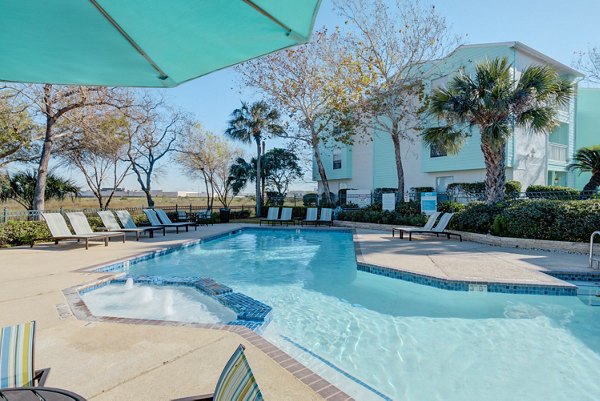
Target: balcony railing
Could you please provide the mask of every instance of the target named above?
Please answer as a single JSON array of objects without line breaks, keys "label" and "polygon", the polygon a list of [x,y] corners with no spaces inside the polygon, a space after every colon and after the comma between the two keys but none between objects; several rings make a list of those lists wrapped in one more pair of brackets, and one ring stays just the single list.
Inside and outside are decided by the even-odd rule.
[{"label": "balcony railing", "polygon": [[549,154],[548,158],[552,161],[566,163],[567,161],[567,154],[568,146],[563,144],[549,143]]}]

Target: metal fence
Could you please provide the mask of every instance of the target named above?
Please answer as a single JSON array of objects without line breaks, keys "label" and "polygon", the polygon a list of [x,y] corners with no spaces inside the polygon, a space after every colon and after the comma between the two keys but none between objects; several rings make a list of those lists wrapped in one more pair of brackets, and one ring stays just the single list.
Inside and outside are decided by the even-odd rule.
[{"label": "metal fence", "polygon": [[[24,210],[3,208],[0,212],[0,223],[11,221],[20,221],[39,220],[41,217],[39,211],[31,210]],[[173,205],[166,205],[156,206],[156,208],[164,209],[167,213],[172,212],[184,211],[192,215],[198,212],[207,210],[207,206],[197,205],[184,205],[177,204]],[[82,212],[88,217],[97,217],[97,212],[103,210],[99,208],[61,208],[59,209],[45,210],[45,212],[67,213],[70,212]],[[126,210],[133,214],[143,214],[143,210],[148,207],[118,207],[116,208],[109,208],[109,210]],[[228,208],[233,212],[246,210],[252,215],[255,209],[255,205],[238,205]],[[219,212],[219,207],[211,209],[214,212]]]},{"label": "metal fence", "polygon": [[[396,204],[406,201],[420,201],[420,192],[411,191],[406,193],[390,192],[372,192],[365,194],[358,195],[352,194],[346,194],[334,200],[335,204],[345,208],[358,208],[370,205],[382,203],[382,198],[384,193],[394,193]],[[600,200],[600,191],[545,191],[541,192],[515,192],[506,194],[506,199],[537,199],[560,200],[588,200],[593,199]],[[448,191],[450,192],[437,192],[438,203],[449,201],[465,204],[477,201],[486,201],[486,196],[485,192]],[[324,197],[321,194],[319,201],[324,201]]]}]

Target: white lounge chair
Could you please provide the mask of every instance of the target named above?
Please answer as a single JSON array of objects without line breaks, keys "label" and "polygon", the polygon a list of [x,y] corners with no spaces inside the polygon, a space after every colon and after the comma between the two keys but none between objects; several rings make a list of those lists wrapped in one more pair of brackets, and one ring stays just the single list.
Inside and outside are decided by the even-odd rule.
[{"label": "white lounge chair", "polygon": [[164,224],[159,218],[157,214],[154,210],[150,209],[144,209],[143,211],[152,226],[160,226],[166,228],[167,228],[171,227],[176,229],[176,233],[178,234],[179,232],[179,228],[185,226],[187,232],[188,230],[188,226],[184,224]]},{"label": "white lounge chair", "polygon": [[[460,242],[462,242],[462,236],[459,234],[446,231],[446,228],[454,213],[444,213],[440,219],[436,226],[429,230],[420,229],[407,231],[409,235],[409,241],[413,240],[412,239],[412,234],[416,233],[423,234],[434,234],[438,237],[441,235],[445,235],[449,240],[453,235],[459,238]],[[403,231],[399,231],[401,240],[403,237]]]},{"label": "white lounge chair", "polygon": [[317,225],[318,221],[318,209],[316,208],[307,208],[306,218],[305,219],[301,221],[301,225],[307,224],[307,225],[312,223],[313,224]]},{"label": "white lounge chair", "polygon": [[332,209],[330,208],[322,208],[321,210],[320,217],[318,221],[318,225],[325,224],[323,225],[328,225],[331,227],[333,223],[332,214]]},{"label": "white lounge chair", "polygon": [[293,218],[292,217],[292,208],[282,208],[281,215],[277,220],[282,226],[284,222],[287,225],[294,222]]},{"label": "white lounge chair", "polygon": [[394,237],[397,230],[401,239],[403,237],[403,233],[407,233],[411,231],[415,232],[424,230],[427,231],[431,230],[438,218],[441,214],[441,212],[434,212],[428,219],[425,225],[421,227],[396,227],[392,228],[392,236]]},{"label": "white lounge chair", "polygon": [[261,226],[263,221],[268,223],[270,222],[274,224],[280,220],[278,219],[279,213],[279,208],[277,207],[270,207],[268,211],[268,214],[266,219],[260,219],[259,224]]},{"label": "white lounge chair", "polygon": [[165,230],[161,227],[145,227],[121,228],[114,215],[112,211],[106,210],[104,211],[98,211],[97,213],[100,217],[106,230],[113,232],[134,233],[136,237],[136,241],[139,241],[140,234],[144,233],[148,233],[150,238],[153,238],[153,232],[156,230]]},{"label": "white lounge chair", "polygon": [[115,237],[122,237],[123,244],[125,241],[125,233],[106,233],[94,232],[89,223],[86,216],[83,212],[70,212],[65,214],[69,220],[73,229],[77,235],[89,235],[100,234],[105,235],[108,237],[105,242],[106,245],[108,245],[108,239]]},{"label": "white lounge chair", "polygon": [[85,246],[87,250],[89,240],[104,240],[106,247],[108,244],[108,239],[114,235],[105,233],[79,234],[74,235],[70,230],[63,216],[59,213],[48,213],[42,212],[41,215],[45,220],[56,245],[62,240],[77,240],[78,242],[81,240],[85,240]]},{"label": "white lounge chair", "polygon": [[153,231],[159,230],[163,230],[163,236],[167,235],[166,234],[166,228],[163,226],[153,226],[155,225],[138,227],[135,223],[129,211],[125,210],[117,210],[116,213],[123,227],[127,229],[140,229],[151,230],[151,238],[153,235]]},{"label": "white lounge chair", "polygon": [[194,226],[195,230],[197,230],[197,226],[198,224],[194,222],[172,222],[164,210],[160,209],[155,209],[155,211],[158,217],[162,224],[168,226],[173,227],[178,226],[182,227],[185,226],[186,228],[186,232],[189,231],[189,226]]}]

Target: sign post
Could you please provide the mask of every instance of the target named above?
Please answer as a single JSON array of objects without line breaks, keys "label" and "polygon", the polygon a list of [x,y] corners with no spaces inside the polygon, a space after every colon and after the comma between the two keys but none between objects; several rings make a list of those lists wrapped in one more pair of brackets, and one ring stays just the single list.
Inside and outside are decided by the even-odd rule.
[{"label": "sign post", "polygon": [[429,215],[434,214],[437,210],[437,192],[421,192],[421,213]]}]

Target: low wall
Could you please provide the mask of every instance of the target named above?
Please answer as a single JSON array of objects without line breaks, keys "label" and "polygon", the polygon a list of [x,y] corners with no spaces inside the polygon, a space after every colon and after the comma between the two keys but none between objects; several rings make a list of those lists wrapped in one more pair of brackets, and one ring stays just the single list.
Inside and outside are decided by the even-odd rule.
[{"label": "low wall", "polygon": [[[461,234],[463,239],[468,241],[497,246],[510,247],[526,249],[534,249],[575,253],[589,253],[589,244],[581,242],[553,241],[549,240],[514,238],[493,236],[489,234],[482,234],[458,231],[454,230],[448,230],[451,232]],[[391,231],[392,227],[397,227],[397,225],[341,221],[335,220],[333,226],[385,231]]]}]

